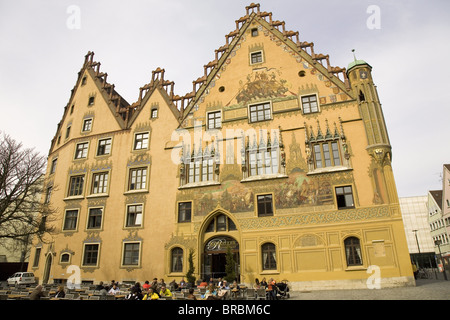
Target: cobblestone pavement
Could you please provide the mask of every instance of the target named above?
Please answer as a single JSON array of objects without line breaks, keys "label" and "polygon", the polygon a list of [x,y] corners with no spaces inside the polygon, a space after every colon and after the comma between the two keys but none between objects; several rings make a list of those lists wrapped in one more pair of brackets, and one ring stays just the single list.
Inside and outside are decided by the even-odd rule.
[{"label": "cobblestone pavement", "polygon": [[325,290],[297,291],[291,292],[290,300],[450,300],[450,281],[440,280],[420,279],[416,281],[416,286],[412,287],[389,288],[375,289],[334,290]]}]

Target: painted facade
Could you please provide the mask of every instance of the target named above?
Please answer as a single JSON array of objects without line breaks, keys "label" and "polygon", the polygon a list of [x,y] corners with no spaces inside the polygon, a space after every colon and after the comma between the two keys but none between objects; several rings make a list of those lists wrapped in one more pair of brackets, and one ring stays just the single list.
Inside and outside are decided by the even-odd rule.
[{"label": "painted facade", "polygon": [[236,271],[240,282],[250,284],[257,278],[288,280],[294,289],[339,288],[365,287],[375,265],[379,268],[382,286],[415,285],[391,164],[391,148],[378,96],[371,74],[372,66],[356,58],[347,68],[331,67],[328,55],[314,53],[313,43],[299,41],[298,32],[286,31],[284,22],[272,19],[272,14],[260,11],[259,5],[246,6],[246,15],[236,21],[236,29],[226,36],[226,44],[215,51],[215,59],[204,66],[204,75],[193,82],[193,91],[183,96],[174,95],[174,83],[164,78],[165,69],[153,70],[151,82],[140,88],[139,100],[130,104],[117,93],[93,58],[93,53],[88,53],[50,149],[46,185],[54,186],[50,203],[59,209],[58,233],[49,244],[35,243],[42,256],[39,263],[29,265],[42,281],[66,281],[71,274],[66,271],[69,265],[80,265],[82,281],[144,281],[155,277],[178,280],[187,273],[189,252],[193,249],[196,278],[222,277],[226,248],[230,246],[237,262]]}]

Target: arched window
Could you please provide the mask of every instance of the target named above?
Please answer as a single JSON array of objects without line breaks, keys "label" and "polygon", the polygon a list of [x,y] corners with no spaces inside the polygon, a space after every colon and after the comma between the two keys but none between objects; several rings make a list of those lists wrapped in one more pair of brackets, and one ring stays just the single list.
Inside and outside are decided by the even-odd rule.
[{"label": "arched window", "polygon": [[272,243],[267,243],[262,246],[262,262],[263,270],[275,270],[277,269],[276,258],[276,248],[274,244]]},{"label": "arched window", "polygon": [[205,231],[206,232],[213,232],[228,231],[232,231],[237,230],[236,226],[232,220],[225,215],[224,214],[220,214],[220,215],[215,216],[210,222]]},{"label": "arched window", "polygon": [[346,256],[347,264],[347,266],[355,266],[362,265],[362,259],[360,243],[359,239],[355,237],[350,237],[346,239],[345,239],[344,243]]},{"label": "arched window", "polygon": [[61,255],[60,262],[63,263],[68,263],[70,260],[70,255],[69,253],[65,253]]},{"label": "arched window", "polygon": [[171,272],[182,272],[183,270],[183,251],[182,249],[177,247],[177,248],[172,249],[171,254],[171,260],[172,258],[171,265]]}]

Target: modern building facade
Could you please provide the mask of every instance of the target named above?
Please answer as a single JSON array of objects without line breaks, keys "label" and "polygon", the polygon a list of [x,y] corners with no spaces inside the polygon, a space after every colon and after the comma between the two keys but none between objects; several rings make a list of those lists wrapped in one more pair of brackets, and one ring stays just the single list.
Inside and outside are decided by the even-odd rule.
[{"label": "modern building facade", "polygon": [[[446,163],[443,167],[443,190],[432,190],[428,192],[428,201],[427,206],[429,214],[428,219],[435,251],[441,270],[443,266],[448,272],[450,269],[450,243],[449,239],[450,219],[450,165]],[[442,261],[440,257],[442,254]]]},{"label": "modern building facade", "polygon": [[401,197],[399,200],[404,224],[408,247],[412,262],[421,267],[431,268],[436,266],[435,259],[435,246],[431,234],[430,225],[428,221],[428,196],[415,196],[413,197]]},{"label": "modern building facade", "polygon": [[174,94],[174,83],[165,78],[165,70],[160,68],[152,72],[151,81],[140,88],[138,100],[131,104],[120,96],[89,51],[86,57],[50,148],[46,186],[51,192],[50,203],[59,210],[58,233],[48,243],[35,243],[29,268],[44,282],[65,282],[70,276],[68,266],[79,265],[82,281],[142,281],[158,277],[169,281],[186,276],[190,251],[194,253],[195,276],[199,279],[224,276],[226,250],[233,252],[236,261],[235,270],[240,283],[252,284],[256,278],[288,280],[294,289],[365,288],[374,266],[378,267],[382,286],[414,285],[414,281],[398,197],[391,165],[391,147],[379,99],[369,64],[356,58],[347,68],[331,67],[328,55],[315,53],[313,42],[300,41],[298,32],[289,31],[283,22],[273,19],[272,13],[261,11],[258,3],[246,7],[246,15],[236,21],[236,28],[225,37],[226,43],[215,51],[214,59],[205,65],[202,76],[193,82],[193,91],[183,96]]}]

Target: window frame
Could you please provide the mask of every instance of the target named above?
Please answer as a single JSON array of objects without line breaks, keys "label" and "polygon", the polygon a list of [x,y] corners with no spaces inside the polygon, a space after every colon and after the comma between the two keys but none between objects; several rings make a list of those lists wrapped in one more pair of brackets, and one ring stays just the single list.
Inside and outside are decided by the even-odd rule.
[{"label": "window frame", "polygon": [[[305,115],[318,113],[321,111],[319,101],[318,94],[316,93],[312,93],[314,94],[308,94],[302,95],[301,94],[300,99],[302,114]],[[305,98],[312,98],[310,97],[315,97],[315,99],[317,111],[312,111],[311,108],[311,101],[305,102],[302,100]],[[309,109],[309,111],[307,112],[305,112],[305,105],[308,105]]]},{"label": "window frame", "polygon": [[[354,236],[348,236],[343,240],[344,247],[345,259],[347,267],[360,267],[364,265],[363,262],[364,261],[363,256],[363,252],[361,244],[361,240],[358,237]],[[357,243],[354,243],[354,240],[357,240]],[[351,241],[351,243],[347,242]],[[359,254],[358,252],[359,249]]]},{"label": "window frame", "polygon": [[[250,63],[250,65],[254,65],[264,63],[264,61],[265,63],[264,54],[263,50],[257,50],[249,53]],[[256,58],[255,57],[253,56],[256,56]],[[256,55],[258,55],[257,57]],[[254,60],[258,60],[256,61]]]},{"label": "window frame", "polygon": [[[93,117],[91,117],[83,119],[82,129],[81,132],[83,133],[87,132],[91,132],[92,131],[93,123]],[[87,129],[86,130],[86,126],[87,122],[89,124]]]},{"label": "window frame", "polygon": [[[140,241],[124,241],[122,247],[122,251],[121,266],[128,267],[139,267],[141,264],[142,246],[142,242]],[[138,246],[137,250],[136,251],[133,247],[131,250],[126,250],[127,246],[131,246],[130,245],[134,247],[134,246]],[[136,259],[135,255],[137,251],[137,262],[135,263],[132,262]],[[130,254],[129,256],[127,255]],[[128,262],[130,263],[125,263]]]},{"label": "window frame", "polygon": [[[68,198],[73,197],[82,197],[85,195],[84,194],[85,174],[81,174],[77,175],[73,175],[69,176],[68,182],[67,195]],[[75,191],[80,191],[75,194],[72,194],[72,189],[73,183],[72,185],[72,180],[77,178],[81,178],[81,183],[79,182],[75,182]]]},{"label": "window frame", "polygon": [[[335,186],[335,191],[336,205],[339,211],[340,210],[351,209],[355,208],[355,199],[352,185],[344,185],[340,186]],[[351,197],[352,205],[348,205],[347,200],[349,199],[345,196],[349,196],[350,195]],[[340,202],[341,204],[343,200],[345,202],[345,206],[340,205]],[[345,188],[350,188],[350,194],[348,191],[346,192]],[[338,189],[342,189],[342,194],[338,193]]]},{"label": "window frame", "polygon": [[[64,232],[66,231],[71,232],[76,231],[78,230],[78,226],[79,220],[80,209],[76,208],[69,208],[71,209],[66,209],[64,213],[64,218],[62,226],[62,231]],[[68,213],[70,212],[76,212],[76,215],[73,217],[68,217]],[[67,219],[70,218],[70,221]],[[71,227],[72,228],[67,228],[67,227]],[[70,224],[69,226],[67,225]]]},{"label": "window frame", "polygon": [[[170,272],[173,273],[183,273],[184,267],[184,250],[180,247],[179,246],[172,248],[170,251]],[[179,252],[175,252],[176,249]]]},{"label": "window frame", "polygon": [[[211,111],[207,112],[206,117],[207,124],[206,122],[206,124],[207,130],[220,129],[222,128],[222,110],[213,110],[215,111]],[[210,119],[210,115],[217,115],[217,114],[219,115],[218,117],[216,116],[212,119]],[[210,124],[210,120],[212,120],[214,124],[211,128]],[[218,122],[217,119],[218,119],[220,123],[218,125],[217,122]]]},{"label": "window frame", "polygon": [[55,157],[54,159],[53,157],[50,168],[50,172],[49,174],[51,175],[55,173],[56,171],[58,157]]},{"label": "window frame", "polygon": [[[278,269],[277,248],[275,244],[271,242],[266,242],[261,245],[261,267],[262,271],[277,271]],[[267,258],[269,258],[269,253],[271,258],[269,261],[268,266],[264,260],[264,253],[268,254]]]},{"label": "window frame", "polygon": [[[112,137],[107,137],[109,138],[104,138],[98,139],[97,143],[96,156],[96,157],[100,157],[107,156],[111,155],[112,149]],[[107,153],[100,154],[99,152],[102,146],[103,147],[104,147],[105,152],[106,150],[109,145],[109,152]],[[101,142],[104,141],[108,141],[109,139],[109,144],[107,144],[101,145]]]},{"label": "window frame", "polygon": [[[128,192],[137,192],[148,191],[148,177],[149,169],[148,165],[143,167],[135,167],[129,168],[128,172],[127,191]],[[132,183],[134,182],[132,181],[138,178],[137,174],[133,179],[133,173],[135,172],[142,171],[145,170],[145,175],[141,173],[139,177],[140,177],[139,184],[139,188],[136,187],[137,183],[137,182]],[[133,183],[133,189],[132,187],[131,189],[132,185]],[[141,186],[144,184],[144,187]],[[145,181],[142,180],[144,179]]]},{"label": "window frame", "polygon": [[[263,217],[274,216],[275,210],[274,201],[274,197],[273,193],[266,193],[262,194],[256,194],[255,196],[256,206],[256,212],[258,217]],[[264,206],[264,212],[260,212],[260,205]],[[267,212],[267,207],[270,203],[270,207],[271,212]],[[264,199],[261,199],[261,203],[260,201],[260,197],[264,197]],[[266,199],[268,198],[266,197],[270,197],[270,201]]]},{"label": "window frame", "polygon": [[[100,258],[100,243],[84,243],[83,248],[83,253],[81,262],[83,267],[98,267]],[[88,250],[90,251],[87,251],[88,247],[87,249],[88,246],[95,246],[97,247],[95,253],[95,264],[93,263],[86,263],[88,258],[92,260],[92,256],[90,257],[87,256],[87,254],[93,255],[91,254],[95,251]]]},{"label": "window frame", "polygon": [[[189,223],[192,221],[193,215],[193,202],[191,201],[180,201],[182,202],[177,202],[177,222],[180,223]],[[182,205],[186,205],[189,204],[189,216],[187,219],[187,214],[185,213],[181,217],[181,207]],[[187,208],[183,208],[183,212],[184,212],[188,209]]]},{"label": "window frame", "polygon": [[[74,160],[80,160],[87,159],[89,152],[89,142],[88,142],[84,141],[86,142],[81,142],[77,143],[75,149]],[[80,149],[79,146],[85,146]],[[78,155],[80,151],[81,151],[81,155]]]},{"label": "window frame", "polygon": [[[260,122],[273,120],[273,110],[272,101],[264,101],[259,103],[249,104],[248,107],[248,119],[249,123],[256,123]],[[262,109],[263,115],[263,119],[259,119],[258,114],[261,110],[258,110],[257,107],[260,107],[258,106],[263,106],[263,111]],[[270,113],[268,118],[266,118],[266,112],[264,112],[268,109]],[[256,120],[252,121],[252,114],[256,114]],[[252,111],[252,107],[256,107],[256,109],[257,110]],[[264,107],[268,105],[268,108]]]},{"label": "window frame", "polygon": [[[133,151],[147,150],[149,149],[150,137],[150,131],[144,131],[142,132],[137,132],[134,134],[133,145]],[[146,135],[146,139],[145,137],[141,137],[143,138],[139,140],[136,138],[140,135]],[[143,144],[144,146],[144,141],[146,141],[146,144],[144,148]],[[138,149],[138,145],[140,143],[141,145]]]},{"label": "window frame", "polygon": [[[93,172],[92,174],[90,190],[90,195],[104,195],[109,193],[110,173],[110,171],[99,171],[97,172]],[[106,185],[105,183],[105,179],[97,181],[100,183],[101,181],[102,186],[100,187],[98,184],[97,188],[95,185],[96,181],[95,182],[96,177],[100,177],[102,176],[106,176]],[[99,189],[99,188],[102,188],[102,192],[94,192],[95,188]]]},{"label": "window frame", "polygon": [[[125,228],[141,228],[143,227],[144,219],[144,204],[142,203],[134,203],[130,204],[126,204],[125,215],[125,220],[124,225],[125,223]],[[129,212],[131,207],[135,207],[136,208],[140,207],[140,212],[135,209],[135,211],[134,212]],[[133,219],[130,218],[130,217],[132,213],[134,215]],[[138,225],[137,222],[139,219],[140,223]],[[133,223],[129,223],[132,221],[130,220],[133,220]]]},{"label": "window frame", "polygon": [[[87,213],[86,230],[101,230],[103,229],[104,213],[104,207],[88,207]],[[100,220],[100,224],[97,226],[96,227],[97,223],[96,222],[94,226],[90,226],[92,216],[91,215],[91,210],[100,210],[100,215],[96,215],[94,219],[94,223],[95,222],[99,219]],[[97,217],[100,216],[100,218]]]}]

